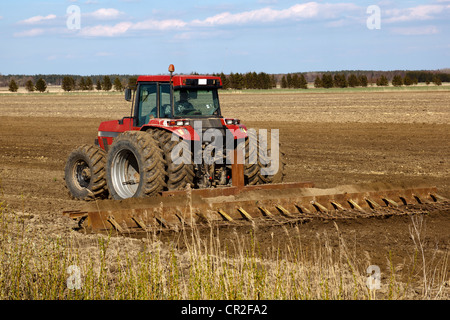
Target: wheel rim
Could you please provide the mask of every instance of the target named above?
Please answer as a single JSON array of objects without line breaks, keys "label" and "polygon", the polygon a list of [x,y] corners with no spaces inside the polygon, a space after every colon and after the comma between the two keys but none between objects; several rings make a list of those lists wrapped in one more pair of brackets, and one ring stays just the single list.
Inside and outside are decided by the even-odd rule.
[{"label": "wheel rim", "polygon": [[136,194],[139,186],[140,176],[139,166],[137,160],[135,156],[131,151],[127,150],[122,150],[116,154],[112,160],[111,177],[114,189],[119,196],[124,199],[132,197]]},{"label": "wheel rim", "polygon": [[75,164],[73,168],[73,173],[75,184],[79,189],[88,188],[90,184],[91,180],[91,170],[88,164],[83,160],[78,160]]}]

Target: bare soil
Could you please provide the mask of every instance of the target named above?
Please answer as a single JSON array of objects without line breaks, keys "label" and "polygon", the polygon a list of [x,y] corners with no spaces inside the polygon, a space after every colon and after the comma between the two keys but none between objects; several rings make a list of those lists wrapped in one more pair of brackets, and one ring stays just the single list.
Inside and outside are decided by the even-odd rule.
[{"label": "bare soil", "polygon": [[[220,96],[223,115],[239,118],[249,128],[278,129],[287,164],[287,181],[313,181],[317,187],[333,187],[338,185],[377,182],[424,184],[437,186],[441,195],[450,199],[450,91],[342,93],[279,93],[251,94],[225,93]],[[30,218],[37,233],[63,236],[73,233],[74,223],[62,215],[62,211],[82,208],[83,202],[71,200],[66,190],[63,178],[65,162],[69,153],[80,144],[93,144],[99,123],[104,120],[119,119],[130,114],[130,106],[121,95],[63,95],[34,95],[0,95],[0,200],[5,200],[16,213]],[[341,235],[356,256],[366,257],[367,262],[389,269],[388,255],[397,266],[413,258],[415,246],[411,238],[411,216],[402,216],[383,219],[355,219],[332,222],[319,220],[289,228],[260,226],[256,230],[248,227],[238,228],[242,237],[257,237],[262,252],[297,242],[312,252],[324,234],[329,235],[333,246],[337,246]],[[445,207],[425,212],[423,233],[426,252],[448,253],[450,246],[450,212]],[[219,237],[226,243],[235,239],[236,227],[219,231]],[[176,240],[176,235],[163,235],[163,241]]]}]

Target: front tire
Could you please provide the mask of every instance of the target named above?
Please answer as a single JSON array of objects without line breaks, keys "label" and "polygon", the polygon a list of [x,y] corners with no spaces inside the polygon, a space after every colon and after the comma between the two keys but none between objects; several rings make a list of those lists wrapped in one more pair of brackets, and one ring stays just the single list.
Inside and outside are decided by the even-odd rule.
[{"label": "front tire", "polygon": [[68,158],[65,168],[65,177],[64,177],[69,193],[73,198],[81,200],[90,200],[107,198],[108,194],[105,169],[106,161],[106,154],[104,150],[97,146],[83,145],[72,151]]},{"label": "front tire", "polygon": [[106,169],[106,177],[108,188],[113,199],[120,200],[133,197],[138,198],[154,196],[161,192],[166,185],[164,179],[165,175],[163,153],[157,142],[150,133],[138,131],[128,131],[118,136],[113,143],[107,156]]}]

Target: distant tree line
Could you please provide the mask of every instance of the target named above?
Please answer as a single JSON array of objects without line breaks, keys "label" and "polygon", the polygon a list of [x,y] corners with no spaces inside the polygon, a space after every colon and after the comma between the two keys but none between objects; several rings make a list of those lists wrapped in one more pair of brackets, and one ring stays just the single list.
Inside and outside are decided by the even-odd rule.
[{"label": "distant tree line", "polygon": [[[30,80],[28,80],[25,84],[25,86],[28,92],[35,92],[33,91],[45,92],[47,88],[47,85],[45,81],[41,78],[36,81],[36,84],[32,84],[34,83]],[[15,80],[11,79],[8,86],[10,92],[17,92],[19,88],[19,87]]]},{"label": "distant tree line", "polygon": [[326,73],[321,76],[317,75],[314,81],[314,88],[329,88],[336,87],[340,88],[353,87],[368,87],[368,80],[367,76],[363,74],[358,76],[352,73],[347,77],[344,73],[340,73],[334,74]]},{"label": "distant tree line", "polygon": [[[329,88],[336,87],[340,88],[355,87],[367,87],[369,84],[369,78],[364,74],[358,76],[352,73],[347,77],[345,73],[338,73],[336,74],[326,73],[321,76],[317,75],[314,81],[314,88]],[[398,87],[403,85],[407,86],[414,85],[419,83],[418,77],[414,74],[407,73],[403,76],[399,74],[393,75],[391,81],[392,85]],[[389,78],[383,74],[375,79],[372,78],[370,83],[379,86],[389,86]],[[436,85],[440,86],[442,83],[441,78],[447,79],[445,74],[435,74],[424,82],[428,85],[432,82]]]},{"label": "distant tree line", "polygon": [[[69,76],[65,76],[62,81],[61,87],[64,91],[69,92],[74,90],[89,91],[94,91],[94,83],[91,77],[81,77],[77,83],[74,78]],[[125,82],[117,77],[116,77],[112,83],[110,76],[105,75],[102,79],[96,79],[95,90],[99,91],[103,90],[104,91],[109,91],[113,89],[116,91],[123,91],[126,86]]]},{"label": "distant tree line", "polygon": [[276,87],[277,83],[274,76],[263,72],[258,73],[254,72],[249,72],[244,74],[240,73],[230,73],[228,76],[223,73],[217,74],[213,74],[213,76],[217,76],[221,78],[223,87],[223,89],[235,89],[239,90],[244,89],[270,89]]},{"label": "distant tree line", "polygon": [[[116,75],[94,76],[90,76],[58,75],[27,76],[25,75],[14,75],[6,76],[0,75],[0,86],[8,86],[9,91],[16,92],[20,87],[24,87],[29,92],[40,91],[40,92],[45,92],[48,86],[60,86],[64,91],[68,92],[77,90],[86,91],[100,90],[107,91],[113,90],[118,91],[122,91],[128,86],[134,86],[137,78],[136,76],[120,76]],[[46,88],[42,91],[43,85],[44,83]]]},{"label": "distant tree line", "polygon": [[[360,71],[314,72],[279,74],[269,74],[262,72],[232,73],[228,74],[218,73],[212,74],[221,77],[224,89],[269,89],[279,87],[283,88],[308,89],[308,83],[313,83],[315,88],[328,88],[337,87],[341,88],[352,87],[367,87],[368,85],[387,86],[391,83],[395,86],[410,85],[421,83],[440,85],[444,82],[450,82],[450,69],[431,71],[409,71],[405,70],[387,71]],[[90,76],[68,75],[10,75],[6,76],[0,74],[0,87],[8,87],[10,91],[15,92],[22,86],[29,92],[37,91],[45,92],[49,86],[60,86],[67,92],[78,90],[85,91],[108,91],[112,90],[123,91],[127,86],[132,88],[136,85],[137,75],[94,75]]]}]

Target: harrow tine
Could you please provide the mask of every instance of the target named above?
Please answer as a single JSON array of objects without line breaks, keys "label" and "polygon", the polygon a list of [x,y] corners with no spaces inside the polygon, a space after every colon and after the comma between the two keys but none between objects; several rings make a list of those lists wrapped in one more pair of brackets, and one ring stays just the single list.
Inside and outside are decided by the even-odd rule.
[{"label": "harrow tine", "polygon": [[254,220],[253,219],[248,212],[247,212],[241,207],[239,207],[238,210],[243,216],[246,220],[250,221]]},{"label": "harrow tine", "polygon": [[345,211],[345,208],[339,203],[335,201],[330,201],[330,202],[335,209],[338,210]]},{"label": "harrow tine", "polygon": [[425,203],[425,200],[423,200],[417,195],[414,194],[412,195],[414,199],[415,199],[418,204],[422,204]]},{"label": "harrow tine", "polygon": [[289,218],[295,218],[295,217],[291,215],[289,211],[284,208],[280,205],[276,205],[276,207],[280,213],[284,216],[288,217]]},{"label": "harrow tine", "polygon": [[393,200],[389,198],[385,197],[381,199],[386,203],[387,207],[388,206],[390,205],[394,207],[399,207],[399,204]]},{"label": "harrow tine", "polygon": [[348,202],[352,208],[353,209],[355,209],[362,212],[364,212],[366,211],[353,200],[351,199],[349,200],[348,201]]},{"label": "harrow tine", "polygon": [[376,202],[369,198],[365,198],[365,200],[368,204],[372,210],[378,209],[382,207]]},{"label": "harrow tine", "polygon": [[300,204],[296,203],[297,204],[294,204],[297,209],[300,213],[307,214],[311,214],[311,211],[304,206]]},{"label": "harrow tine", "polygon": [[234,221],[233,218],[232,218],[224,211],[220,209],[219,208],[218,212],[223,218],[225,220],[230,222]]},{"label": "harrow tine", "polygon": [[146,232],[148,231],[147,227],[143,221],[137,217],[133,216],[132,218],[141,229],[144,229],[142,230]]},{"label": "harrow tine", "polygon": [[170,226],[165,219],[160,216],[155,216],[155,219],[163,228],[170,229]]},{"label": "harrow tine", "polygon": [[430,197],[432,198],[434,202],[437,202],[439,201],[446,202],[450,200],[446,198],[437,194],[434,194],[430,193]]},{"label": "harrow tine", "polygon": [[107,219],[108,223],[109,221],[113,227],[120,233],[124,233],[124,230],[120,225],[115,219],[113,216],[109,216]]},{"label": "harrow tine", "polygon": [[263,214],[264,215],[270,217],[272,216],[272,213],[270,211],[263,207],[258,207],[258,208]]},{"label": "harrow tine", "polygon": [[328,213],[328,209],[316,201],[311,201],[311,203],[315,208],[318,212],[327,213]]}]

